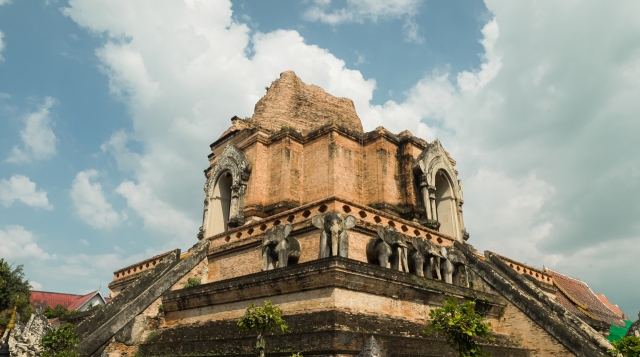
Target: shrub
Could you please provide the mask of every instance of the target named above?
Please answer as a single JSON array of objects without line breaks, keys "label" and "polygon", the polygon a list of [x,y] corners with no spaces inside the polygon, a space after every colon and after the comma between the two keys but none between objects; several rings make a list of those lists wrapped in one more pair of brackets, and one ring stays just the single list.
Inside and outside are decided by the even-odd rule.
[{"label": "shrub", "polygon": [[614,349],[608,351],[611,356],[617,356],[620,354],[625,357],[640,357],[640,338],[633,336],[627,336],[613,343]]},{"label": "shrub", "polygon": [[70,324],[66,324],[56,328],[43,336],[41,341],[42,349],[42,353],[41,357],[79,357],[78,347],[79,339],[74,330],[74,325]]},{"label": "shrub", "polygon": [[187,282],[184,286],[184,288],[188,288],[200,285],[200,279],[196,278],[188,278]]},{"label": "shrub", "polygon": [[62,318],[79,312],[78,310],[69,310],[62,305],[59,304],[53,308],[49,306],[46,307],[43,313],[48,319],[58,318]]},{"label": "shrub", "polygon": [[260,357],[265,357],[265,346],[264,335],[267,331],[272,333],[278,331],[284,332],[288,330],[288,327],[286,323],[282,318],[282,310],[277,306],[273,306],[269,300],[265,301],[263,306],[259,307],[254,303],[246,308],[245,315],[238,320],[238,325],[241,329],[249,331],[254,331],[258,334],[256,344],[256,348]]},{"label": "shrub", "polygon": [[449,346],[458,351],[461,357],[475,357],[488,356],[475,341],[476,337],[484,338],[492,342],[493,338],[488,337],[490,325],[490,323],[483,321],[483,317],[475,311],[474,306],[475,302],[467,301],[459,305],[454,297],[451,297],[444,302],[443,307],[433,310],[429,314],[430,320],[427,324],[427,328],[423,333],[429,333],[433,332],[444,335]]}]

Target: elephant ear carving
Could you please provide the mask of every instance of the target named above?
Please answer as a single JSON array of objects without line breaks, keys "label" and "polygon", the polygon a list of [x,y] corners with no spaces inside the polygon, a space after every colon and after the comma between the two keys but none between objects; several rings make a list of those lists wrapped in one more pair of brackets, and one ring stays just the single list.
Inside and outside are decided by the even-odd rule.
[{"label": "elephant ear carving", "polygon": [[440,251],[442,255],[445,259],[448,259],[448,252],[446,248],[442,246]]},{"label": "elephant ear carving", "polygon": [[377,231],[378,235],[382,240],[386,242],[385,235],[386,237],[386,233],[384,227],[383,227],[379,225],[377,227]]},{"label": "elephant ear carving", "polygon": [[291,225],[290,224],[286,224],[288,225],[285,225],[284,230],[284,238],[287,238],[289,235],[292,229]]},{"label": "elephant ear carving", "polygon": [[356,226],[356,219],[354,216],[350,215],[348,215],[344,220],[344,228],[345,230],[350,229]]},{"label": "elephant ear carving", "polygon": [[320,229],[324,229],[324,217],[321,215],[317,215],[312,218],[312,224],[316,227]]}]

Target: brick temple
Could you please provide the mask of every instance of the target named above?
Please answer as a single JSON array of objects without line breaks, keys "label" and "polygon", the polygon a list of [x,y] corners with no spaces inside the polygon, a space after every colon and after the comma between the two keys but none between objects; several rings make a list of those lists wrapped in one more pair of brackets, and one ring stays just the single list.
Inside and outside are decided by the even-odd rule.
[{"label": "brick temple", "polygon": [[[582,305],[568,290],[557,287],[558,273],[534,268],[491,252],[479,253],[469,243],[463,217],[463,192],[455,162],[439,141],[427,142],[406,131],[395,134],[381,127],[366,133],[350,99],[333,97],[317,86],[305,84],[291,71],[282,73],[256,105],[252,118],[231,118],[231,127],[212,143],[204,190],[203,223],[197,235],[197,243],[188,252],[171,251],[116,271],[110,287],[113,300],[102,309],[87,315],[77,328],[82,356],[177,356],[254,355],[255,336],[238,329],[236,322],[249,304],[270,300],[281,307],[291,332],[267,336],[267,356],[287,356],[296,351],[306,356],[357,356],[371,338],[389,356],[454,356],[455,352],[446,347],[443,336],[423,334],[429,313],[450,297],[475,301],[476,310],[490,322],[493,340],[483,347],[494,356],[601,356],[612,346],[606,339],[609,323],[621,323],[623,319],[605,305]],[[196,279],[201,285],[185,288],[188,279]]]}]

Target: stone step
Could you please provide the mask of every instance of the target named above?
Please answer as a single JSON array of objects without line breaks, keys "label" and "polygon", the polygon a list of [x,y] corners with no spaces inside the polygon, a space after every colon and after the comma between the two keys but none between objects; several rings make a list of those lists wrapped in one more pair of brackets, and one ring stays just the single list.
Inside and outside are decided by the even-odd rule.
[{"label": "stone step", "polygon": [[110,340],[115,334],[168,290],[181,278],[190,271],[205,258],[209,245],[209,240],[202,240],[193,247],[191,254],[179,261],[179,253],[175,261],[175,252],[171,254],[169,260],[164,260],[149,277],[143,277],[122,292],[117,298],[122,294],[126,297],[118,300],[120,308],[114,312],[115,307],[110,308],[107,312],[100,314],[101,318],[96,317],[78,326],[81,330],[82,336],[79,346],[80,357],[87,357],[92,355]]},{"label": "stone step", "polygon": [[480,260],[468,247],[461,243],[455,241],[454,246],[461,251],[468,260],[469,268],[514,305],[577,356],[584,357],[607,356],[607,349],[598,340],[587,334],[568,319],[557,311],[549,308],[543,298],[534,290],[517,277],[513,276],[498,268],[492,259]]}]

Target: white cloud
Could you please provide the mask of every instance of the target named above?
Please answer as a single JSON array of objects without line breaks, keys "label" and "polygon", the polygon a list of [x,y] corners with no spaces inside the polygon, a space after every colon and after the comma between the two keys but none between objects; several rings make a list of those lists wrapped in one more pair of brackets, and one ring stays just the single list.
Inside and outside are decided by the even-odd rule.
[{"label": "white cloud", "polygon": [[101,144],[101,151],[111,153],[116,159],[119,170],[123,172],[134,172],[140,162],[141,158],[139,154],[131,152],[127,147],[127,143],[132,141],[131,135],[122,130],[120,130],[113,134],[108,142]]},{"label": "white cloud", "polygon": [[403,26],[403,33],[405,37],[405,42],[412,42],[420,44],[424,42],[424,38],[419,35],[419,27],[415,20],[411,18],[407,18]]},{"label": "white cloud", "polygon": [[143,220],[145,228],[154,233],[171,237],[174,243],[188,246],[192,243],[197,232],[194,228],[197,223],[193,221],[183,213],[178,211],[166,203],[157,198],[149,187],[144,184],[135,184],[129,181],[125,181],[115,190],[127,200],[129,206],[138,213]]},{"label": "white cloud", "polygon": [[337,9],[329,9],[332,1],[323,0],[313,2],[315,3],[305,11],[304,16],[308,21],[317,21],[333,25],[344,23],[361,23],[366,20],[377,21],[380,19],[399,18],[407,16],[411,17],[416,14],[422,1],[420,0],[347,0],[345,7]]},{"label": "white cloud", "polygon": [[79,242],[84,245],[88,245],[90,244],[87,240],[83,239],[80,239]]},{"label": "white cloud", "polygon": [[37,190],[35,182],[30,181],[29,177],[21,175],[12,175],[9,180],[5,179],[0,179],[0,203],[6,207],[10,207],[15,201],[19,201],[31,207],[42,208],[47,210],[51,210],[55,207],[49,203],[47,196],[47,192],[42,190]]},{"label": "white cloud", "polygon": [[[131,208],[140,214],[147,229],[162,236],[194,241],[201,214],[203,176],[184,174],[205,169],[208,145],[228,126],[230,116],[248,116],[267,85],[284,70],[293,69],[305,82],[319,85],[331,94],[352,98],[366,131],[382,125],[395,132],[407,129],[429,141],[439,136],[456,161],[466,189],[465,218],[473,240],[479,249],[490,248],[536,265],[563,262],[567,275],[584,268],[590,250],[607,240],[613,245],[638,239],[638,223],[633,217],[640,216],[640,147],[637,142],[640,87],[640,23],[634,17],[640,5],[597,3],[579,6],[573,3],[511,2],[486,1],[495,18],[483,28],[481,67],[454,74],[448,68],[435,69],[406,91],[404,100],[369,105],[377,82],[345,67],[345,63],[326,50],[306,43],[296,30],[252,34],[246,25],[232,20],[230,1],[158,3],[150,0],[114,4],[108,1],[71,0],[66,13],[80,25],[107,36],[107,44],[97,51],[114,94],[125,102],[133,119],[133,133],[116,133],[103,149],[115,155],[120,169],[133,175],[117,189]],[[329,0],[315,1],[305,16],[311,20],[334,24],[393,18],[411,20],[420,2],[348,1],[342,9],[331,9]],[[614,302],[630,301],[640,289],[623,296],[604,291]],[[635,260],[633,250],[619,252],[626,262]],[[634,280],[623,286],[640,286],[638,279]],[[128,150],[131,144],[139,144],[140,150]],[[599,257],[613,265],[616,259]]]},{"label": "white cloud", "polygon": [[11,3],[11,0],[0,0],[0,6]]},{"label": "white cloud", "polygon": [[39,283],[35,281],[29,280],[29,285],[30,283],[31,290],[41,291],[42,289],[42,284]]},{"label": "white cloud", "polygon": [[117,213],[106,199],[100,183],[91,181],[96,179],[98,175],[97,170],[86,170],[78,173],[72,184],[70,195],[75,206],[77,215],[87,224],[95,228],[101,229],[104,228],[109,229],[117,227],[124,218],[127,218],[122,214]]},{"label": "white cloud", "polygon": [[[232,115],[250,116],[256,103],[264,93],[264,87],[277,78],[281,72],[291,69],[307,82],[316,84],[335,95],[353,98],[357,108],[367,108],[376,81],[365,80],[359,72],[347,69],[345,63],[324,49],[306,44],[298,32],[280,30],[268,33],[250,34],[246,25],[232,21],[230,1],[157,4],[154,0],[115,5],[105,1],[72,0],[64,12],[81,25],[93,31],[108,33],[109,42],[97,51],[113,93],[124,101],[132,114],[134,131],[130,133],[122,131],[116,132],[101,150],[113,154],[121,171],[132,174],[132,180],[123,183],[119,189],[131,208],[140,213],[147,229],[160,239],[174,240],[179,235],[192,242],[201,222],[203,176],[183,174],[187,172],[201,172],[207,163],[208,145],[229,126]],[[173,228],[165,230],[166,222],[173,222]],[[129,150],[132,145],[139,146],[139,150]],[[155,8],[153,12],[147,11],[149,5]]]},{"label": "white cloud", "polygon": [[7,225],[4,230],[0,228],[0,256],[6,259],[12,259],[10,260],[33,258],[42,260],[55,259],[56,255],[51,255],[42,250],[37,244],[35,235],[21,226],[17,225]]},{"label": "white cloud", "polygon": [[554,265],[558,260],[558,256],[542,254],[537,248],[541,241],[548,237],[553,227],[551,217],[540,217],[543,205],[553,199],[556,193],[555,189],[547,183],[537,178],[535,174],[531,173],[524,177],[516,179],[509,177],[503,172],[490,171],[485,168],[480,168],[478,172],[467,180],[465,186],[465,209],[469,214],[465,215],[465,223],[471,230],[473,244],[479,247],[497,252],[510,257],[525,259],[539,266],[543,264]]},{"label": "white cloud", "polygon": [[[1,30],[0,33],[0,61],[4,61],[4,56],[3,58],[2,54],[1,54],[5,47],[5,44],[3,40],[4,36],[4,34]],[[2,5],[1,2],[0,5]],[[1,1],[3,0],[0,0]]]},{"label": "white cloud", "polygon": [[19,148],[18,146],[14,146],[10,155],[5,161],[15,163],[25,163],[48,159],[52,157],[56,154],[56,145],[57,139],[51,127],[50,108],[55,104],[55,100],[50,97],[46,97],[44,102],[37,111],[26,115],[24,119],[25,125],[25,129],[21,130],[20,135],[23,142],[23,148]]}]

